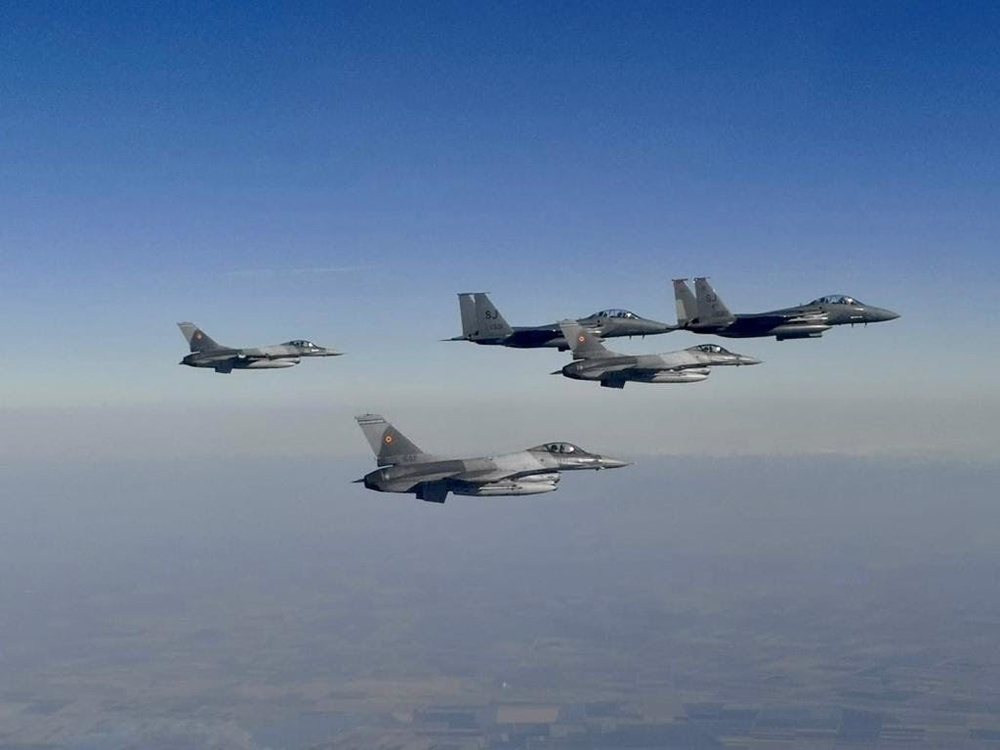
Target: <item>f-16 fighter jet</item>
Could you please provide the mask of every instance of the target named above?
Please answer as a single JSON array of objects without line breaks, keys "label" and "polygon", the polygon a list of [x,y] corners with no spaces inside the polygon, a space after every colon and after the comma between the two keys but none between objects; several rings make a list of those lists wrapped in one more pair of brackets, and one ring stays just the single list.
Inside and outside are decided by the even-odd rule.
[{"label": "f-16 fighter jet", "polygon": [[735,338],[775,336],[778,341],[799,338],[817,338],[834,325],[865,324],[892,320],[900,317],[896,312],[871,306],[845,295],[824,296],[802,305],[762,313],[744,314],[732,314],[705,277],[696,277],[694,295],[684,279],[673,280],[678,320],[678,327],[693,332]]},{"label": "f-16 fighter jet", "polygon": [[[468,341],[485,345],[499,345],[518,348],[554,347],[565,352],[569,347],[557,323],[531,327],[513,327],[508,324],[485,293],[459,293],[459,297],[463,334],[448,341]],[[616,309],[606,309],[577,320],[581,325],[596,332],[604,338],[651,335],[673,331],[676,327],[657,321],[643,318],[628,310]]]},{"label": "f-16 fighter jet", "polygon": [[489,457],[461,459],[439,457],[426,454],[380,415],[368,414],[355,417],[375,453],[379,468],[357,481],[369,489],[384,492],[414,493],[418,499],[443,504],[449,492],[459,495],[480,496],[527,495],[555,491],[560,478],[560,471],[626,467],[629,462],[590,453],[570,443],[552,442],[517,452]]},{"label": "f-16 fighter jet", "polygon": [[270,369],[291,367],[298,364],[303,357],[317,357],[338,356],[342,353],[321,347],[309,341],[303,340],[295,340],[276,345],[254,348],[245,348],[237,349],[223,346],[217,343],[192,322],[179,322],[178,326],[189,343],[191,353],[184,357],[179,364],[195,367],[213,368],[217,373],[229,373],[235,369]]},{"label": "f-16 fighter jet", "polygon": [[702,344],[682,350],[660,354],[628,355],[613,352],[604,347],[599,338],[572,320],[563,320],[560,325],[566,339],[571,345],[574,361],[551,374],[561,374],[571,379],[600,381],[601,386],[620,389],[629,381],[644,383],[686,383],[703,381],[710,375],[709,367],[759,364],[761,360],[731,352],[716,344]]}]

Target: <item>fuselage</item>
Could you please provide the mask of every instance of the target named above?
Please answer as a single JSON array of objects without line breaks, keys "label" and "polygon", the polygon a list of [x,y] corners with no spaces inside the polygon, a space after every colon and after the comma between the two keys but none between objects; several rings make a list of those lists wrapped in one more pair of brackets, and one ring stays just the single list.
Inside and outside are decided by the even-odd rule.
[{"label": "fuselage", "polygon": [[281,344],[262,347],[237,349],[223,348],[192,352],[181,359],[180,364],[195,367],[211,368],[221,372],[228,372],[234,369],[247,370],[287,368],[299,364],[302,358],[315,357],[339,356],[339,352],[324,348],[307,341],[294,341]]},{"label": "fuselage", "polygon": [[678,351],[659,354],[598,356],[576,360],[562,367],[562,375],[572,379],[600,381],[608,387],[620,388],[627,382],[680,384],[705,381],[710,373],[709,367],[751,365],[761,363],[758,359],[726,350],[720,346],[712,344],[702,344]]},{"label": "fuselage", "polygon": [[825,302],[818,300],[809,304],[761,313],[735,314],[730,322],[702,322],[696,318],[688,322],[685,328],[693,332],[711,334],[729,338],[744,338],[774,336],[779,340],[798,338],[815,338],[836,325],[861,325],[892,320],[900,316],[893,311],[863,304],[853,300],[849,303],[839,302]]},{"label": "fuselage", "polygon": [[560,471],[615,468],[627,465],[627,462],[589,453],[569,443],[554,442],[526,450],[494,456],[457,459],[426,456],[421,460],[382,467],[367,474],[363,479],[366,488],[384,492],[419,492],[423,485],[436,484],[455,494],[482,495],[509,495],[532,494],[556,490]]},{"label": "fuselage", "polygon": [[[657,321],[643,318],[629,311],[621,310],[606,310],[576,320],[579,324],[605,338],[625,337],[653,335],[674,331],[676,327]],[[569,349],[558,323],[529,327],[513,327],[513,332],[505,336],[492,339],[477,340],[476,343],[491,345],[502,345],[515,348],[534,348],[551,347],[564,351]]]}]

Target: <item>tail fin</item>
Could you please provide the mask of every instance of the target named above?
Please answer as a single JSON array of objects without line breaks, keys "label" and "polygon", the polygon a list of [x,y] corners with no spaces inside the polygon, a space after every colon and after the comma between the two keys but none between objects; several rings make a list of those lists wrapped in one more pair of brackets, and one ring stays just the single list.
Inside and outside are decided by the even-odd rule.
[{"label": "tail fin", "polygon": [[694,294],[687,283],[687,279],[674,279],[673,284],[678,327],[684,327],[690,322],[698,317],[698,309]]},{"label": "tail fin", "polygon": [[179,322],[178,325],[182,333],[188,342],[191,352],[204,352],[228,349],[214,341],[195,324],[190,322]]},{"label": "tail fin", "polygon": [[603,344],[599,336],[587,330],[574,319],[560,320],[559,325],[575,359],[588,359],[615,356],[613,352],[609,351]]},{"label": "tail fin", "polygon": [[381,416],[373,414],[366,414],[355,417],[375,453],[378,467],[403,463],[411,463],[419,461],[419,457],[424,455],[422,450],[407,438]]},{"label": "tail fin", "polygon": [[513,329],[502,316],[485,293],[461,293],[459,298],[463,329],[463,338],[472,341],[486,341],[506,338],[513,333]]},{"label": "tail fin", "polygon": [[731,322],[735,319],[733,315],[709,283],[706,277],[695,277],[695,289],[699,323],[722,323]]},{"label": "tail fin", "polygon": [[467,339],[473,338],[477,329],[476,320],[475,302],[474,295],[469,293],[459,293],[459,299],[462,328],[462,338]]}]

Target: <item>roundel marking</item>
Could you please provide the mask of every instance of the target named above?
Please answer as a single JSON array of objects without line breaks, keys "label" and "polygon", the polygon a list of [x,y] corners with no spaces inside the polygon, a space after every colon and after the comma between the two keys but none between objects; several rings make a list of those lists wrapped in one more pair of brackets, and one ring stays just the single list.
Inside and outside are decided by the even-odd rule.
[{"label": "roundel marking", "polygon": [[385,444],[390,444],[394,441],[392,435],[388,434],[384,436],[384,440]]},{"label": "roundel marking", "polygon": [[196,331],[195,334],[195,338],[200,340],[203,336],[204,335],[200,332],[202,331]]},{"label": "roundel marking", "polygon": [[579,343],[584,343],[586,339],[584,335],[580,334],[581,335],[578,335],[577,339]]}]

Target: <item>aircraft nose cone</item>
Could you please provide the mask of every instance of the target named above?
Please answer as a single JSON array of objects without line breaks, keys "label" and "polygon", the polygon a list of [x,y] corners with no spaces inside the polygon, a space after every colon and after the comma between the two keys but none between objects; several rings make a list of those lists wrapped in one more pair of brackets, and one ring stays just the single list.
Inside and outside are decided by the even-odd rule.
[{"label": "aircraft nose cone", "polygon": [[882,322],[894,320],[900,317],[898,313],[888,309],[873,307],[867,309],[865,316],[865,322]]},{"label": "aircraft nose cone", "polygon": [[763,361],[760,359],[744,355],[740,355],[739,360],[739,365],[754,365],[761,364]]},{"label": "aircraft nose cone", "polygon": [[623,460],[602,456],[599,462],[601,468],[622,468],[631,465],[631,463]]}]

